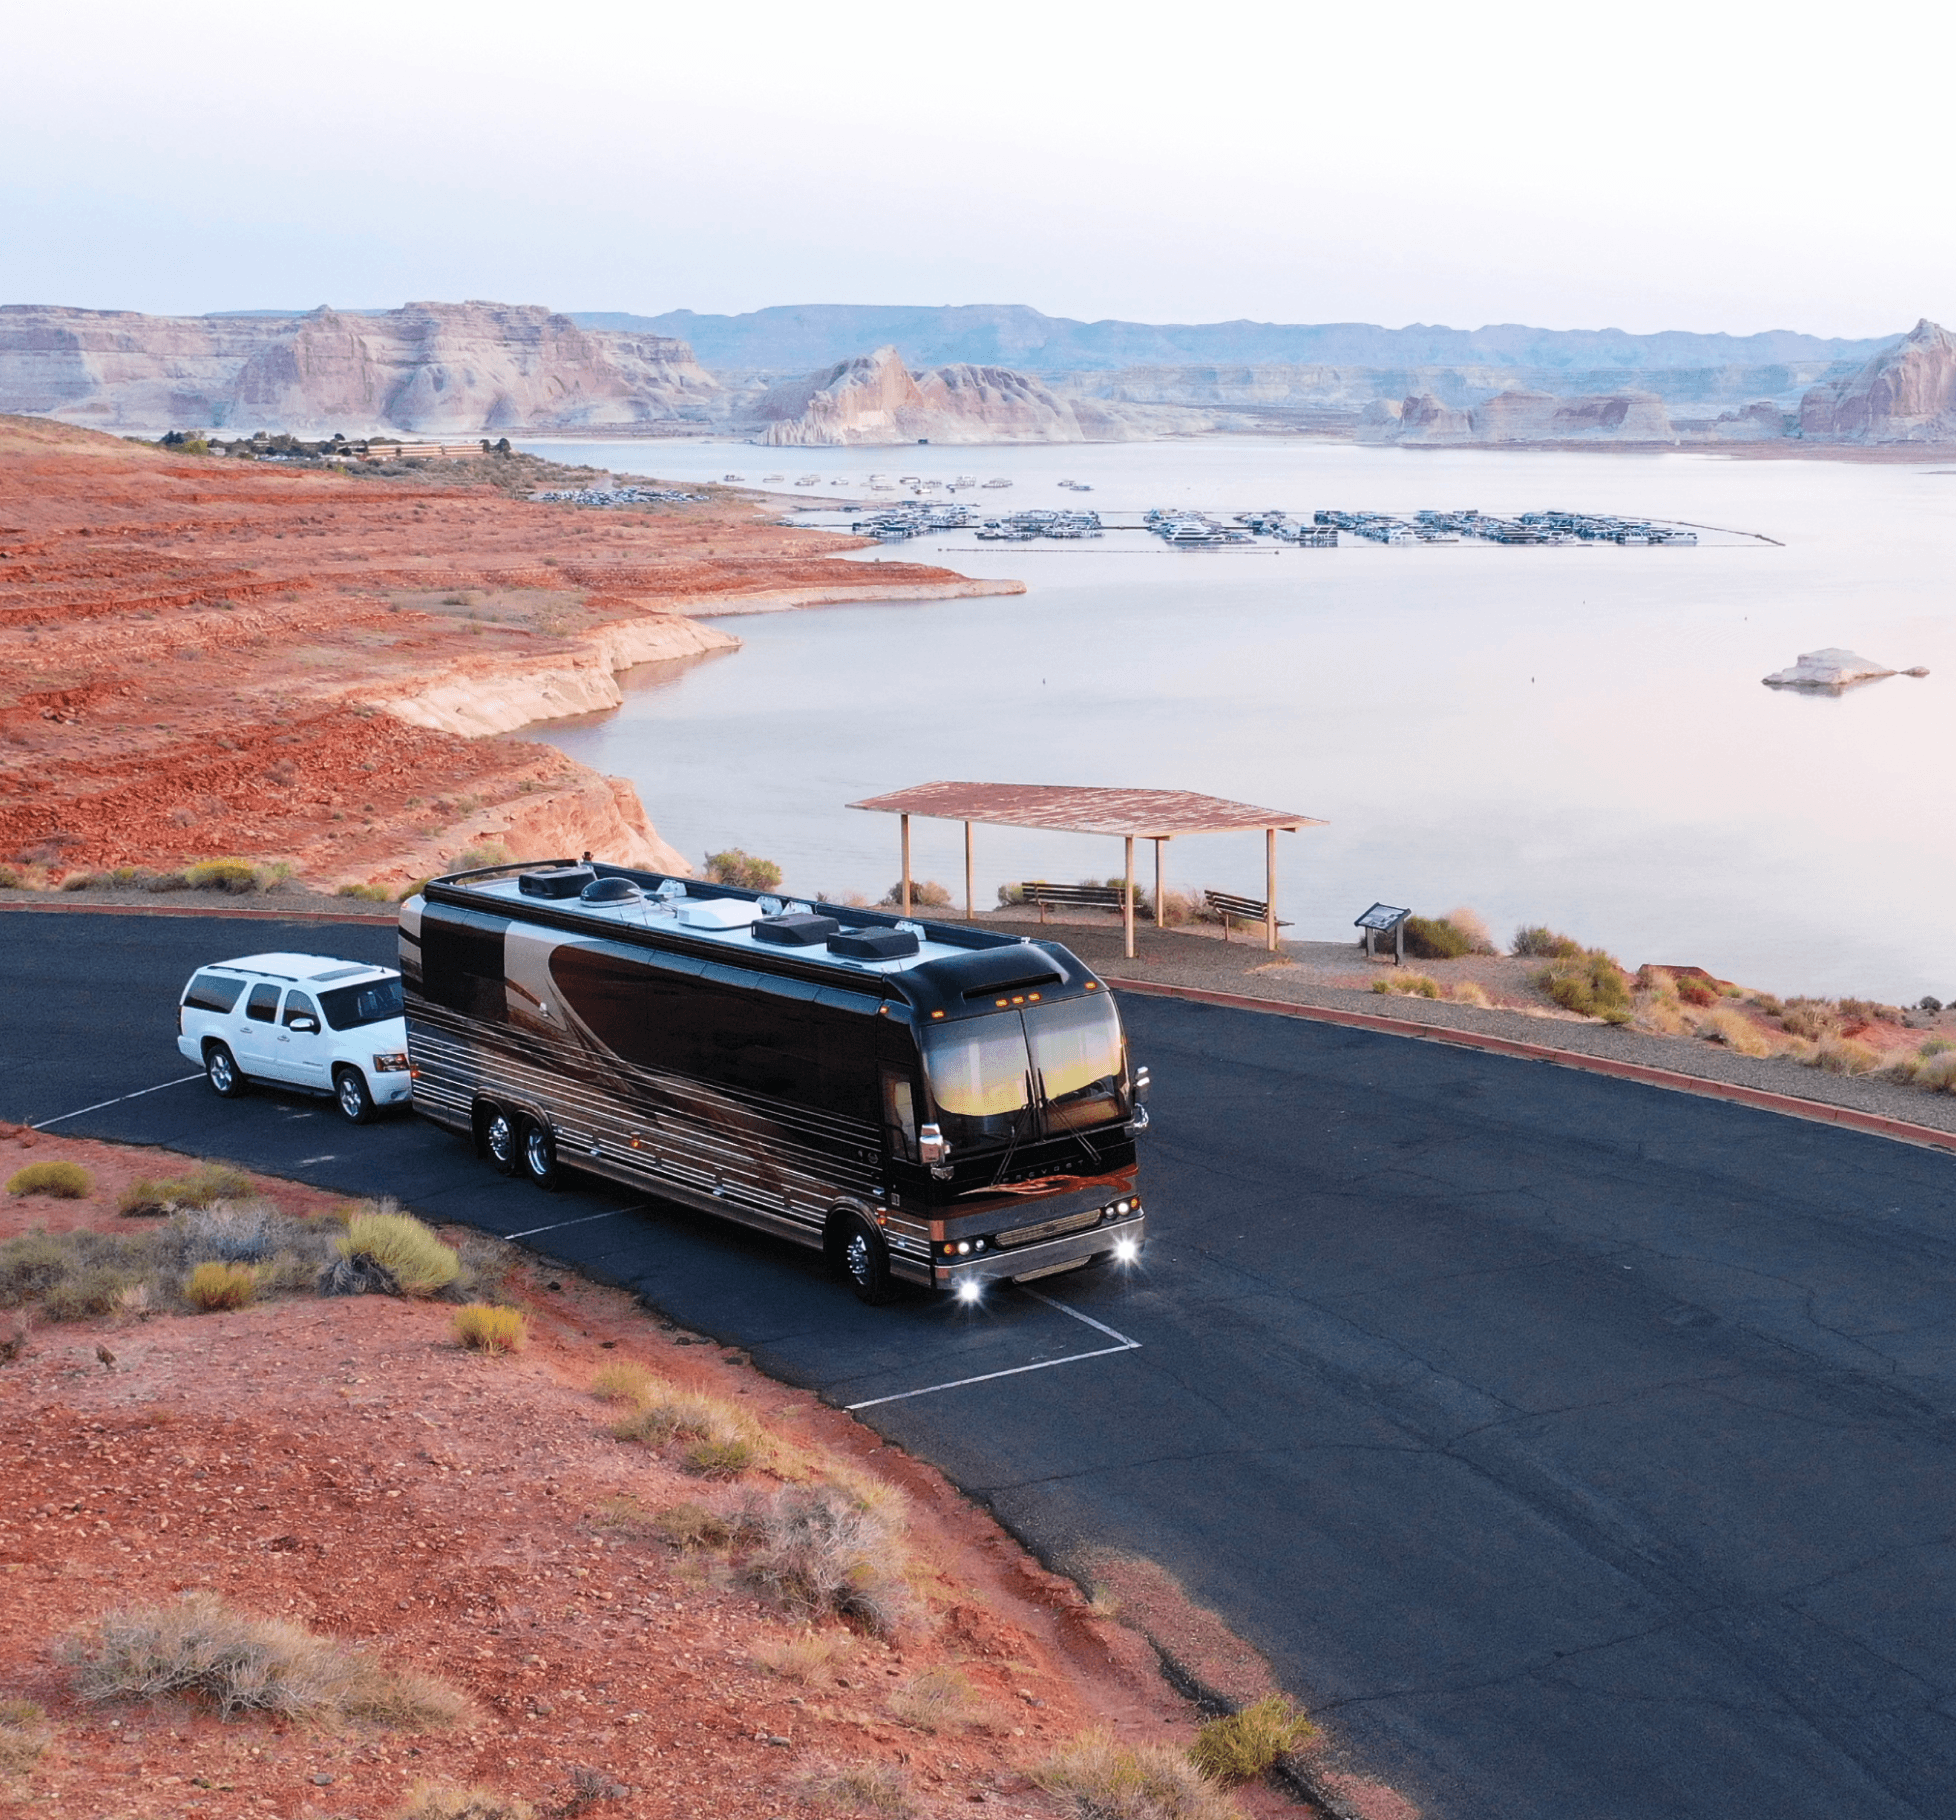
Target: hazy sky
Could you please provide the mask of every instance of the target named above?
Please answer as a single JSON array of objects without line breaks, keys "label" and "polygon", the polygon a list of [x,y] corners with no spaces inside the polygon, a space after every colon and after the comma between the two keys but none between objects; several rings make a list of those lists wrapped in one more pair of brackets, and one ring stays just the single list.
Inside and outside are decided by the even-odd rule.
[{"label": "hazy sky", "polygon": [[792,302],[1019,302],[1080,318],[1338,320],[1872,334],[1956,315],[1945,95],[1956,29],[1949,7],[1875,5],[1843,14],[1715,1],[1624,6],[1018,4],[506,4],[347,0],[328,6],[100,0],[90,7],[10,7],[0,57],[0,299],[174,312],[477,297],[585,309],[737,311]]}]

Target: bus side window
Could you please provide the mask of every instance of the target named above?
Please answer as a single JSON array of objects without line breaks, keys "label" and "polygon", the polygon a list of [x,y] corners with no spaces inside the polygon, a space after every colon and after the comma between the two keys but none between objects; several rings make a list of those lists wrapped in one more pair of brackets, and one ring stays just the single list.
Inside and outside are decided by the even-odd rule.
[{"label": "bus side window", "polygon": [[914,1162],[918,1158],[917,1131],[912,1082],[905,1077],[886,1071],[883,1077],[884,1119],[893,1156]]}]

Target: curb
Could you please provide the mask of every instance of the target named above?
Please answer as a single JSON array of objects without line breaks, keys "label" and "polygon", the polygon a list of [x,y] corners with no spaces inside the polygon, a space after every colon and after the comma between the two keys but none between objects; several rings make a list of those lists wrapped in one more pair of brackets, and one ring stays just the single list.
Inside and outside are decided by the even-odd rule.
[{"label": "curb", "polygon": [[1956,1152],[1956,1133],[1764,1089],[1723,1082],[1656,1067],[1480,1033],[1338,1008],[1300,1005],[1197,988],[1103,976],[1114,990],[1291,1017],[1467,1048],[1517,1059],[1547,1063],[1782,1114],[1946,1152]]},{"label": "curb", "polygon": [[398,915],[296,909],[288,911],[224,906],[179,906],[111,905],[70,902],[41,903],[12,901],[0,903],[0,913],[15,911],[37,914],[80,913],[103,915],[222,918],[287,922],[304,921],[398,925]]}]

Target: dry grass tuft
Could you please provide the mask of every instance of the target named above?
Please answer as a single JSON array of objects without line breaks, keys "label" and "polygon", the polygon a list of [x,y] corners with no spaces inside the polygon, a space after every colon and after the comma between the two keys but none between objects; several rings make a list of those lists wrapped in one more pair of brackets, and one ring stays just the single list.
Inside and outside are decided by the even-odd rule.
[{"label": "dry grass tuft", "polygon": [[756,1646],[750,1657],[753,1666],[763,1672],[801,1684],[811,1684],[846,1663],[855,1650],[855,1641],[847,1632],[806,1629],[786,1639],[766,1641]]},{"label": "dry grass tuft", "polygon": [[682,1442],[680,1462],[684,1469],[701,1477],[722,1478],[734,1476],[759,1462],[768,1451],[764,1433],[753,1417],[730,1402],[698,1392],[680,1390],[656,1381],[646,1400],[611,1426],[614,1437],[656,1447]]},{"label": "dry grass tuft", "polygon": [[429,1730],[453,1724],[467,1712],[463,1698],[432,1680],[388,1668],[366,1651],[311,1633],[295,1623],[238,1612],[215,1593],[201,1592],[164,1606],[124,1608],[108,1613],[64,1642],[60,1658],[75,1671],[76,1692],[84,1701],[151,1700],[179,1693],[209,1699],[225,1719],[245,1711],[264,1711],[291,1718],[361,1719],[402,1729]]},{"label": "dry grass tuft", "polygon": [[93,1191],[93,1177],[79,1163],[63,1160],[50,1160],[30,1164],[15,1173],[6,1183],[6,1192],[13,1196],[41,1196],[64,1199],[86,1199]]},{"label": "dry grass tuft", "polygon": [[1195,1767],[1211,1780],[1226,1785],[1264,1777],[1280,1758],[1294,1751],[1315,1734],[1316,1727],[1283,1694],[1273,1694],[1203,1726],[1188,1754]]},{"label": "dry grass tuft", "polygon": [[661,1381],[644,1366],[635,1362],[622,1360],[606,1364],[594,1374],[589,1387],[591,1395],[601,1401],[640,1404],[648,1400]]},{"label": "dry grass tuft", "polygon": [[801,1780],[800,1794],[808,1804],[829,1811],[878,1815],[888,1820],[905,1820],[916,1811],[904,1769],[895,1765],[863,1765],[813,1770]]},{"label": "dry grass tuft", "polygon": [[1838,1010],[1825,1000],[1795,999],[1787,1004],[1781,1013],[1782,1026],[1791,1034],[1816,1043],[1840,1031],[1842,1020]]},{"label": "dry grass tuft", "polygon": [[1488,925],[1478,912],[1468,906],[1462,905],[1449,910],[1442,920],[1468,939],[1471,953],[1493,955],[1500,952],[1492,939]]},{"label": "dry grass tuft", "polygon": [[1535,983],[1559,1006],[1576,1013],[1612,1024],[1628,1024],[1634,1012],[1628,976],[1617,961],[1600,948],[1561,959],[1535,976]]},{"label": "dry grass tuft", "polygon": [[50,1737],[42,1709],[31,1702],[21,1699],[0,1699],[0,1775],[20,1775],[29,1770],[45,1750]]},{"label": "dry grass tuft", "polygon": [[1760,1030],[1756,1024],[1742,1013],[1728,1008],[1720,1008],[1710,1012],[1699,1021],[1697,1028],[1699,1036],[1718,1043],[1738,1054],[1753,1057],[1765,1057],[1774,1053],[1776,1047]]},{"label": "dry grass tuft", "polygon": [[946,1665],[924,1670],[888,1698],[888,1708],[892,1715],[914,1728],[933,1733],[990,1727],[997,1714],[968,1676],[956,1668]]},{"label": "dry grass tuft", "polygon": [[1164,1745],[1126,1745],[1104,1733],[1093,1733],[1079,1739],[1029,1771],[1038,1786],[1064,1801],[1078,1820],[1241,1820],[1233,1800],[1204,1778],[1187,1756]]},{"label": "dry grass tuft", "polygon": [[192,1308],[201,1312],[213,1312],[243,1308],[255,1299],[258,1287],[257,1273],[249,1265],[211,1261],[197,1265],[186,1279],[183,1290],[184,1299]]},{"label": "dry grass tuft", "polygon": [[118,1197],[117,1212],[125,1217],[163,1217],[176,1212],[210,1209],[221,1203],[248,1201],[256,1194],[251,1178],[242,1171],[223,1163],[204,1163],[180,1178],[140,1179],[127,1186]]},{"label": "dry grass tuft", "polygon": [[1435,999],[1441,998],[1441,988],[1431,977],[1417,973],[1395,970],[1391,975],[1375,979],[1372,984],[1373,993],[1384,995],[1404,995]]},{"label": "dry grass tuft", "polygon": [[825,1484],[810,1487],[784,1486],[765,1499],[751,1499],[740,1515],[741,1538],[753,1546],[744,1568],[749,1578],[793,1614],[811,1619],[834,1615],[877,1635],[891,1634],[911,1609],[911,1594],[900,1576],[905,1557],[897,1525],[837,1485]]},{"label": "dry grass tuft", "polygon": [[407,1805],[398,1811],[398,1820],[536,1820],[536,1810],[524,1800],[479,1789],[462,1790],[444,1789],[421,1783],[412,1790]]},{"label": "dry grass tuft", "polygon": [[1451,1002],[1479,1008],[1490,1008],[1493,1002],[1485,989],[1477,982],[1469,980],[1456,982],[1446,995]]},{"label": "dry grass tuft", "polygon": [[720,1548],[728,1545],[736,1535],[736,1524],[727,1515],[695,1502],[685,1501],[654,1513],[649,1520],[652,1530],[675,1548],[685,1551]]},{"label": "dry grass tuft", "polygon": [[1858,1076],[1870,1073],[1880,1064],[1880,1054],[1872,1047],[1845,1037],[1830,1035],[1820,1039],[1811,1063],[1826,1072],[1847,1076]]},{"label": "dry grass tuft", "polygon": [[431,1297],[455,1282],[461,1271],[460,1256],[419,1219],[383,1206],[353,1214],[335,1245],[341,1262],[329,1272],[329,1293],[381,1292],[413,1297]]},{"label": "dry grass tuft", "polygon": [[464,1349],[493,1354],[507,1354],[523,1351],[528,1341],[528,1327],[526,1317],[515,1308],[480,1302],[463,1305],[456,1310],[451,1325],[455,1339]]}]

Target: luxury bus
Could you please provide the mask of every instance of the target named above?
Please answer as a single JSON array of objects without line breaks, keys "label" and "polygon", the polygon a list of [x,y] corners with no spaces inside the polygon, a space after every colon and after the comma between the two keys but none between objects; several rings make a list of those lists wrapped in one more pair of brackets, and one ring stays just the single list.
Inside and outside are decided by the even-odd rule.
[{"label": "luxury bus", "polygon": [[1119,1014],[1106,985],[1061,944],[608,865],[556,861],[478,869],[432,880],[401,907],[400,944],[415,1109],[472,1141],[493,1167],[549,1190],[573,1169],[818,1248],[864,1301],[886,1302],[906,1283],[976,1301],[987,1284],[1139,1259],[1146,1226],[1137,1184],[1136,1134],[1146,1127],[1147,1070],[1132,1066]]}]

